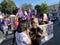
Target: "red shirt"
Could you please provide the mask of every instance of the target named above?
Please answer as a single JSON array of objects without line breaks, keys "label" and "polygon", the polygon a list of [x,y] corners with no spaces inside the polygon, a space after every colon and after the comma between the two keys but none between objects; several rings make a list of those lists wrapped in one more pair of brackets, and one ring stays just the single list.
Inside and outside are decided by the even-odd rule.
[{"label": "red shirt", "polygon": [[18,23],[19,25],[18,21],[14,21],[14,29],[17,29],[18,27]]}]

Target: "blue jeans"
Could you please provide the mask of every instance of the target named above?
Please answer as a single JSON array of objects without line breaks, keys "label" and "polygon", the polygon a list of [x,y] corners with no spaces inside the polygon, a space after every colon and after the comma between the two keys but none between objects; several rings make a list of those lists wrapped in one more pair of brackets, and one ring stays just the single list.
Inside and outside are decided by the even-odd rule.
[{"label": "blue jeans", "polygon": [[4,31],[4,37],[7,38],[8,32],[9,31]]},{"label": "blue jeans", "polygon": [[41,45],[41,38],[38,38],[32,41],[32,45]]}]

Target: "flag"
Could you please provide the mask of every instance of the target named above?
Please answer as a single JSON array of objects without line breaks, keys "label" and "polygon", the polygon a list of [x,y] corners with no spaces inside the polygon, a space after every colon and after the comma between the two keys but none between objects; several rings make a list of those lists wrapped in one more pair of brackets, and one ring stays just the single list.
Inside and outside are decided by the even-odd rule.
[{"label": "flag", "polygon": [[25,17],[22,11],[22,7],[21,6],[18,10],[18,14],[20,18],[21,16],[21,18]]},{"label": "flag", "polygon": [[31,13],[31,9],[29,7],[29,13]]},{"label": "flag", "polygon": [[28,15],[26,10],[25,12],[24,10],[25,15],[27,16]]},{"label": "flag", "polygon": [[37,10],[35,10],[35,17],[37,17]]},{"label": "flag", "polygon": [[29,17],[32,18],[32,13],[30,8],[29,11]]}]

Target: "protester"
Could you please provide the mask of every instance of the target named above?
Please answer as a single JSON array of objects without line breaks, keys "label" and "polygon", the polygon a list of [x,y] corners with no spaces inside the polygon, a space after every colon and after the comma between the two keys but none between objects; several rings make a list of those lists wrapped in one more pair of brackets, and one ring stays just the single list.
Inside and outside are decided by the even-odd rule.
[{"label": "protester", "polygon": [[33,20],[36,24],[38,27],[39,23],[38,18],[33,18]]},{"label": "protester", "polygon": [[43,31],[38,27],[36,22],[35,21],[37,20],[31,22],[32,28],[31,29],[31,33],[32,45],[41,45],[41,39]]},{"label": "protester", "polygon": [[11,21],[9,16],[7,16],[7,20],[8,26],[8,30],[11,30]]},{"label": "protester", "polygon": [[7,38],[8,32],[8,28],[7,21],[7,17],[5,17],[4,20],[3,27],[2,25],[4,33],[4,37]]},{"label": "protester", "polygon": [[11,30],[11,25],[10,18],[11,17],[8,16],[4,17],[4,22],[3,20],[4,24],[3,25],[4,37],[7,38],[8,32],[10,28]]},{"label": "protester", "polygon": [[46,24],[48,24],[48,19],[47,14],[43,14],[43,22]]},{"label": "protester", "polygon": [[1,30],[3,34],[4,33],[3,30],[3,26],[2,28],[3,23],[3,19],[0,19],[0,32]]},{"label": "protester", "polygon": [[13,45],[14,45],[15,41],[16,43],[15,37],[15,33],[18,27],[18,23],[19,24],[17,15],[16,14],[14,21],[14,28],[13,32],[14,36],[13,41]]},{"label": "protester", "polygon": [[29,28],[26,22],[24,21],[21,22],[23,23],[19,23],[18,29],[15,34],[16,40],[17,45],[31,45],[31,40],[29,34]]},{"label": "protester", "polygon": [[14,29],[16,30],[18,26],[18,17],[15,16],[14,23]]},{"label": "protester", "polygon": [[39,21],[39,25],[42,25],[43,20],[41,19],[43,18],[39,18],[38,21]]},{"label": "protester", "polygon": [[26,20],[29,27],[31,27],[30,23],[31,23],[30,19],[27,15],[26,17]]}]

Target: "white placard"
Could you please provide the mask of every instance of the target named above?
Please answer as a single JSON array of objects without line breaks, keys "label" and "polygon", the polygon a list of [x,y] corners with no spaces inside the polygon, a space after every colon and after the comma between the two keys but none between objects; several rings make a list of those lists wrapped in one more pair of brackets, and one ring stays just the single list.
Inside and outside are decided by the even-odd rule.
[{"label": "white placard", "polygon": [[43,31],[43,36],[41,40],[43,44],[44,43],[52,38],[53,38],[53,23],[51,21],[49,24],[39,25],[39,26]]}]

